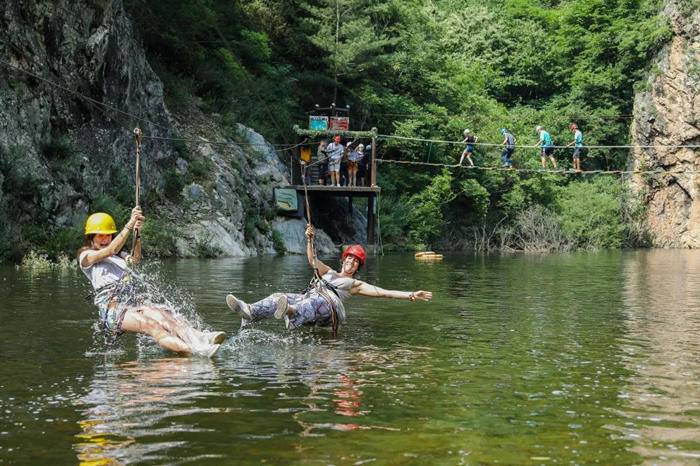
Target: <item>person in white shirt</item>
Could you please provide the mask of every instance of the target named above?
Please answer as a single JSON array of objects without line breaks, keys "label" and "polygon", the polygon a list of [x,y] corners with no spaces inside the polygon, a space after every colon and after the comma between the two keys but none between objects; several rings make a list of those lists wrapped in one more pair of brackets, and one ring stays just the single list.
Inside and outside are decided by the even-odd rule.
[{"label": "person in white shirt", "polygon": [[189,323],[166,307],[149,305],[138,302],[133,292],[134,275],[129,266],[138,263],[141,257],[141,246],[140,237],[137,233],[133,256],[121,251],[133,229],[140,232],[145,219],[139,206],[133,209],[129,220],[122,230],[117,233],[116,225],[112,217],[105,213],[95,213],[89,216],[85,225],[85,244],[78,252],[78,262],[81,270],[90,281],[94,290],[94,303],[98,307],[101,327],[112,335],[117,336],[125,331],[150,335],[161,347],[179,353],[212,356],[226,337],[224,332],[201,332],[193,328]]},{"label": "person in white shirt", "polygon": [[345,149],[345,148],[341,142],[341,136],[334,136],[333,142],[327,145],[326,149],[329,159],[328,169],[331,176],[331,186],[340,186],[340,165]]}]

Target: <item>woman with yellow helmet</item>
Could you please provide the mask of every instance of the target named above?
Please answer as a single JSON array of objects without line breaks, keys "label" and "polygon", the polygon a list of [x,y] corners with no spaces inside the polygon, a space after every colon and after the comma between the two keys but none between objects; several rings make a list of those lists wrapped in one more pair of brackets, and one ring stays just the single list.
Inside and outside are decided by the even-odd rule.
[{"label": "woman with yellow helmet", "polygon": [[[89,216],[85,225],[85,244],[78,252],[78,261],[81,269],[93,286],[95,295],[94,302],[99,310],[101,327],[115,335],[127,332],[147,334],[154,338],[161,347],[178,353],[189,354],[213,355],[225,338],[224,332],[200,332],[193,328],[189,323],[175,315],[168,308],[139,303],[125,291],[131,278],[129,266],[138,263],[141,258],[141,243],[139,234],[145,219],[138,205],[132,210],[130,219],[121,231],[117,230],[114,220],[108,213],[95,213]],[[121,251],[133,229],[137,231],[133,256]]]},{"label": "woman with yellow helmet", "polygon": [[341,255],[341,265],[339,273],[316,258],[312,244],[315,233],[313,227],[309,225],[306,230],[307,244],[307,258],[310,265],[316,268],[319,278],[314,280],[305,293],[275,293],[253,304],[247,304],[230,293],[226,298],[227,306],[242,317],[242,325],[267,318],[284,319],[287,329],[291,330],[303,325],[335,326],[345,321],[345,312],[343,303],[353,295],[402,299],[413,301],[419,300],[428,301],[433,298],[430,291],[410,291],[387,290],[357,279],[355,275],[366,259],[366,253],[361,245],[350,245]]}]

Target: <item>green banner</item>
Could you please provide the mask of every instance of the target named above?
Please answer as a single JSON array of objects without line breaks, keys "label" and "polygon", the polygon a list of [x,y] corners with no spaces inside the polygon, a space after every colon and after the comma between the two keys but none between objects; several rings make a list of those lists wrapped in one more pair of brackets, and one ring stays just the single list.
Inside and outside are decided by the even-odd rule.
[{"label": "green banner", "polygon": [[296,212],[298,209],[298,202],[296,190],[292,188],[275,188],[274,193],[275,203],[278,210],[286,212]]}]

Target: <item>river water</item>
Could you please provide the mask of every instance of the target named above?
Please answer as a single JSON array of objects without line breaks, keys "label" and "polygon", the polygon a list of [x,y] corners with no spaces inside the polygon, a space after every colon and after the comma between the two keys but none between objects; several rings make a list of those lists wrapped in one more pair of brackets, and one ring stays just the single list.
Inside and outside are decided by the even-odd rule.
[{"label": "river water", "polygon": [[185,312],[195,312],[207,326],[227,331],[231,336],[212,360],[172,356],[143,339],[122,336],[115,347],[106,347],[94,328],[96,309],[84,299],[88,282],[77,272],[28,273],[5,265],[0,271],[0,464],[305,464],[616,464],[700,464],[700,251],[651,251],[535,256],[449,256],[441,263],[418,263],[408,254],[370,259],[359,277],[388,289],[432,289],[435,300],[425,303],[355,297],[347,303],[348,321],[337,339],[321,328],[288,333],[277,320],[238,332],[239,319],[226,309],[224,295],[232,291],[250,302],[276,290],[303,290],[311,275],[303,257],[171,261],[149,265]]}]

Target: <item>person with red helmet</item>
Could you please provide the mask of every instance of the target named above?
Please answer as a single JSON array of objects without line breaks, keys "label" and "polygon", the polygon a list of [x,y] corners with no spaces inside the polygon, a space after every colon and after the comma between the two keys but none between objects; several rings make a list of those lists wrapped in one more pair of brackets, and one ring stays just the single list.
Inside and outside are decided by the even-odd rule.
[{"label": "person with red helmet", "polygon": [[306,230],[307,244],[307,257],[310,265],[316,269],[319,278],[315,279],[305,293],[275,293],[253,304],[247,304],[230,293],[226,298],[227,305],[232,310],[239,313],[242,319],[242,326],[252,322],[268,318],[284,319],[287,329],[294,329],[304,325],[331,326],[334,322],[343,323],[346,318],[344,304],[352,295],[428,301],[433,297],[431,292],[422,290],[410,291],[386,290],[355,278],[356,273],[366,260],[366,253],[361,245],[352,245],[345,249],[341,255],[340,273],[334,270],[316,258],[313,246],[314,228],[309,225]]}]

